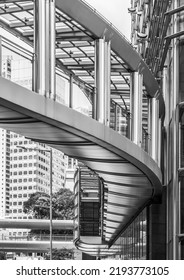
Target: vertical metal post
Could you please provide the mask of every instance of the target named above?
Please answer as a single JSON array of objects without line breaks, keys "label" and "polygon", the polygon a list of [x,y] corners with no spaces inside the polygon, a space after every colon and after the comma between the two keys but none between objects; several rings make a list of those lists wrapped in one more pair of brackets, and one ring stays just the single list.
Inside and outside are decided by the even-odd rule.
[{"label": "vertical metal post", "polygon": [[143,141],[142,136],[142,110],[143,94],[142,88],[143,86],[143,75],[139,73],[138,79],[139,78],[138,82],[139,84],[139,97],[138,101],[139,103],[138,109],[139,121],[138,126],[139,124],[138,128],[138,132],[139,144],[137,145],[141,146],[142,144],[142,139]]},{"label": "vertical metal post", "polygon": [[0,76],[2,76],[2,38],[0,35]]},{"label": "vertical metal post", "polygon": [[105,125],[108,126],[110,125],[110,104],[111,86],[111,42],[109,41],[107,42],[105,42]]},{"label": "vertical metal post", "polygon": [[50,149],[50,260],[52,260],[52,230],[53,226],[52,223],[52,149]]},{"label": "vertical metal post", "polygon": [[152,98],[151,101],[151,149],[150,154],[153,159],[157,162],[157,158],[158,150],[157,152],[158,144],[158,102],[156,98]]},{"label": "vertical metal post", "polygon": [[152,99],[150,98],[148,98],[148,152],[150,156],[151,154],[151,144],[152,140],[151,135],[152,128],[151,127],[151,121],[152,109],[151,102],[152,104]]},{"label": "vertical metal post", "polygon": [[141,145],[142,133],[142,79],[141,75],[137,72],[134,72],[133,77],[133,81],[132,100],[131,108],[132,116],[132,134],[131,132],[132,137],[132,141],[136,144],[140,146]]},{"label": "vertical metal post", "polygon": [[34,1],[34,26],[35,24],[34,33],[34,51],[35,55],[34,68],[34,82],[35,88],[34,90],[40,94],[46,96],[46,86],[45,82],[46,76],[46,46],[45,48],[46,42],[46,4],[45,0],[36,0],[38,1]]},{"label": "vertical metal post", "polygon": [[95,82],[96,90],[97,96],[96,94],[97,99],[96,102],[97,116],[96,116],[98,121],[102,123],[105,123],[105,40],[103,39],[99,39],[95,41]]},{"label": "vertical metal post", "polygon": [[[178,178],[179,158],[179,105],[178,107],[179,99],[179,56],[178,45],[179,41],[178,38],[173,40],[173,88],[174,86],[173,95],[174,93],[173,100],[173,144],[172,142],[173,148],[173,156],[172,154],[173,160],[173,184],[172,186],[173,190],[172,194],[173,214],[173,221],[172,225],[173,233],[173,260],[175,260],[179,259],[179,241],[178,237],[179,231],[179,182]],[[178,14],[173,15],[173,30],[175,34],[178,30]],[[174,8],[177,8],[177,2],[179,1],[174,1]]]},{"label": "vertical metal post", "polygon": [[49,39],[50,45],[50,82],[50,98],[54,100],[56,100],[56,81],[55,64],[55,56],[56,58],[55,43],[56,38],[55,31],[56,26],[55,17],[55,0],[50,0],[50,37],[50,41]]},{"label": "vertical metal post", "polygon": [[158,135],[157,150],[157,158],[158,166],[161,167],[161,138],[162,130],[161,132],[162,127],[161,123],[161,119],[158,119]]},{"label": "vertical metal post", "polygon": [[93,99],[92,113],[92,117],[93,119],[97,119],[96,110],[96,105],[97,101],[96,94],[96,88],[94,88]]},{"label": "vertical metal post", "polygon": [[73,108],[73,77],[74,76],[70,75],[69,88],[69,107],[72,108]]},{"label": "vertical metal post", "polygon": [[133,124],[133,92],[134,88],[133,84],[134,78],[133,73],[130,73],[130,115],[129,128],[130,140],[134,141],[133,140],[133,134],[132,136],[133,130],[132,128]]},{"label": "vertical metal post", "polygon": [[50,61],[51,63],[50,56],[50,21],[50,0],[44,0],[45,2],[45,37],[45,43],[43,47],[45,48],[45,68],[46,66],[45,73],[45,96],[48,97],[49,97],[50,93],[50,72]]},{"label": "vertical metal post", "polygon": [[114,111],[115,119],[115,131],[118,131],[118,114],[117,109],[117,105],[115,102],[115,109],[114,107],[115,113]]}]

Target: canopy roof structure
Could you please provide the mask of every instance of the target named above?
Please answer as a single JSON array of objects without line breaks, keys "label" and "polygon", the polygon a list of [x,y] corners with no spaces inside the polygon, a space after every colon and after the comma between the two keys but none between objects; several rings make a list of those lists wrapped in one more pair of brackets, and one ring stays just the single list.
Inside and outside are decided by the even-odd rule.
[{"label": "canopy roof structure", "polygon": [[[64,1],[56,0],[56,65],[66,73],[71,74],[76,81],[83,89],[91,101],[95,88],[94,78],[95,74],[94,63],[95,58],[94,41],[98,38],[104,38],[111,41],[111,97],[122,106],[129,111],[130,97],[130,75],[132,71],[137,71],[138,69],[142,72],[146,91],[148,96],[159,96],[160,104],[159,112],[160,116],[164,116],[165,109],[162,95],[156,80],[148,67],[133,47],[123,35],[109,22],[100,15],[96,10],[91,7],[84,1],[62,0]],[[33,1],[8,1],[0,2],[0,25],[32,46],[34,37],[34,5]]]}]

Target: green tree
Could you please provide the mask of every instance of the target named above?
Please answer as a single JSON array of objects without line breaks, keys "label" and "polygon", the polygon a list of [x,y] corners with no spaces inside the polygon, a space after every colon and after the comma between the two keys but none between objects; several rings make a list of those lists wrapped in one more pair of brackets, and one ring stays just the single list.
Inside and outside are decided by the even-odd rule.
[{"label": "green tree", "polygon": [[[57,192],[52,195],[52,214],[53,220],[69,220],[73,219],[74,215],[74,194],[68,188],[63,188]],[[50,196],[43,192],[37,192],[30,195],[28,200],[24,202],[23,209],[24,213],[28,214],[37,219],[49,219],[50,215]],[[60,250],[53,249],[53,259],[57,260],[60,259],[69,259],[73,258],[73,250],[64,248]],[[41,234],[49,235],[49,230],[31,230],[29,235],[33,236]],[[73,234],[73,230],[53,230],[53,235],[68,234]],[[46,256],[46,259],[50,259],[49,252]]]},{"label": "green tree", "polygon": [[6,260],[6,253],[1,251],[0,252],[0,260]]},{"label": "green tree", "polygon": [[[59,219],[63,220],[66,219],[68,220],[73,219],[74,215],[74,194],[69,189],[65,188],[61,189],[52,195],[52,213],[53,219]],[[48,194],[41,192],[32,193],[28,200],[24,202],[23,209],[24,212],[33,216],[33,218],[42,219],[49,219],[50,213],[50,197]]]},{"label": "green tree", "polygon": [[[63,260],[74,259],[74,251],[75,250],[71,249],[64,248],[59,250],[57,249],[53,249],[52,254],[53,257],[51,258],[54,260]],[[50,260],[50,252],[46,254],[45,257],[46,260]]]}]

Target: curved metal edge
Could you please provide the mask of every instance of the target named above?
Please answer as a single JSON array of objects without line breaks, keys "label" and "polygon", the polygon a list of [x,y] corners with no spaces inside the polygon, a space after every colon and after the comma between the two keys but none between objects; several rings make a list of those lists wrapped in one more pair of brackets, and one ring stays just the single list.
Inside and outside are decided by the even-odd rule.
[{"label": "curved metal edge", "polygon": [[129,67],[131,71],[140,71],[143,75],[143,81],[146,88],[147,92],[150,97],[157,97],[159,100],[159,116],[164,119],[165,113],[165,106],[163,97],[161,93],[161,90],[154,76],[151,71],[147,65],[138,53],[123,35],[117,30],[107,21],[103,18],[97,13],[93,10],[85,3],[79,0],[61,0],[56,0],[56,7],[67,14],[72,18],[89,30],[94,34],[94,37],[99,38],[105,37],[107,40],[111,40],[111,44],[112,50],[122,58],[126,62]]},{"label": "curved metal edge", "polygon": [[89,244],[84,242],[79,239],[75,239],[77,240],[74,240],[74,244],[77,249],[81,251],[90,255],[92,255],[98,257],[112,255],[118,252],[119,250],[119,245],[113,245],[110,249],[108,245],[109,244]]},{"label": "curved metal edge", "polygon": [[[126,159],[142,171],[148,178],[152,184],[154,189],[154,196],[160,196],[162,188],[161,182],[162,178],[161,172],[155,161],[145,152],[139,147],[128,139],[102,124],[76,111],[54,101],[37,94],[10,81],[0,77],[1,90],[0,99],[1,105],[6,107],[44,122],[75,134],[97,144],[102,147]],[[83,125],[81,128],[81,122]]]}]

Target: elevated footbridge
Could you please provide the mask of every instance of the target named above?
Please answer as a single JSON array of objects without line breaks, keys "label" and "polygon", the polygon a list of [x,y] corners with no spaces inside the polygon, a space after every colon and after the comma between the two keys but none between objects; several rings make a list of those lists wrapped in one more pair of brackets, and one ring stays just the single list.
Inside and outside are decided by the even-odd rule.
[{"label": "elevated footbridge", "polygon": [[[26,1],[1,1],[5,3],[0,5],[0,24],[7,30],[23,39],[32,46],[34,45],[34,67],[33,90],[29,90],[0,76],[0,127],[4,128],[25,136],[35,141],[41,142],[62,151],[67,155],[77,159],[93,170],[100,177],[103,191],[101,218],[102,224],[100,238],[96,239],[92,237],[85,241],[79,236],[75,241],[77,248],[94,255],[106,255],[114,253],[113,244],[119,235],[144,207],[160,200],[162,189],[162,175],[159,167],[160,161],[158,152],[161,142],[161,127],[164,116],[164,101],[157,82],[149,69],[130,43],[109,23],[83,1],[69,0],[55,1],[56,7],[53,6],[54,1]],[[69,76],[70,84],[70,108],[58,102],[55,92],[55,66]],[[74,91],[72,85],[74,81],[79,86],[92,104],[92,118],[75,111],[72,106]],[[41,21],[43,17],[49,24],[50,31],[49,35]],[[27,14],[26,21],[22,19],[20,15],[22,11]],[[51,15],[47,19],[47,8]],[[6,15],[11,14],[10,20]],[[117,114],[121,111],[122,115]],[[56,18],[56,22],[52,18]]]}]

